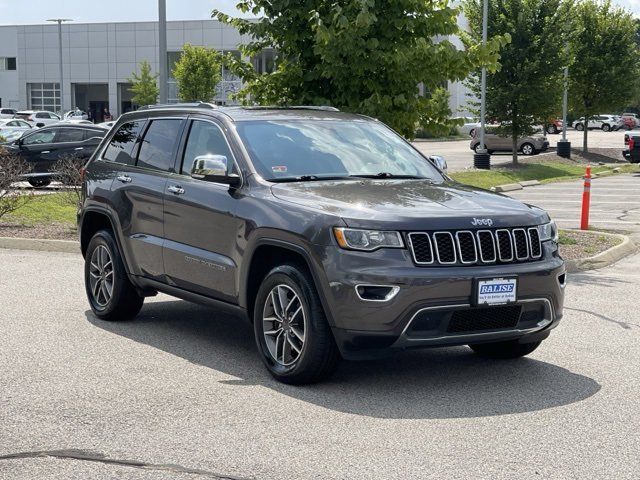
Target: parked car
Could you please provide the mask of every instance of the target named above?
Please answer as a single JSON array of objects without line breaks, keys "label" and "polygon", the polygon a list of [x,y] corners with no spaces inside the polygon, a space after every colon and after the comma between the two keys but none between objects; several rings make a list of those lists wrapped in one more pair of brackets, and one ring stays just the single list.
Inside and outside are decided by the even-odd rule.
[{"label": "parked car", "polygon": [[61,117],[54,113],[46,111],[40,111],[26,110],[24,111],[20,111],[15,114],[15,118],[19,118],[25,120],[29,122],[33,125],[37,127],[42,127],[46,125],[50,125],[62,121]]},{"label": "parked car", "polygon": [[[595,115],[589,120],[588,129],[600,129],[606,132],[618,130],[624,126],[624,123],[621,118],[614,115]],[[583,116],[573,123],[572,127],[579,131],[583,131],[585,121]]]},{"label": "parked car", "polygon": [[636,130],[637,131],[631,131],[625,134],[625,142],[626,148],[623,152],[623,156],[628,159],[630,163],[640,163],[640,131]]},{"label": "parked car", "polygon": [[111,128],[118,122],[114,120],[112,121],[103,122],[96,125],[109,129]]},{"label": "parked car", "polygon": [[545,129],[546,133],[551,134],[557,134],[563,131],[563,121],[560,119],[553,119],[548,123],[546,124]]},{"label": "parked car", "polygon": [[481,125],[479,119],[474,117],[459,117],[464,120],[464,124],[457,127],[458,132],[464,135],[468,135],[472,137],[474,136],[476,130],[480,128]]},{"label": "parked car", "polygon": [[88,114],[80,109],[76,108],[75,110],[72,110],[66,113],[65,112],[64,119],[67,120],[88,120]]},{"label": "parked car", "polygon": [[92,154],[106,133],[106,129],[93,126],[59,124],[35,130],[30,133],[25,134],[6,147],[18,155],[28,163],[31,169],[30,173],[25,174],[24,178],[34,187],[44,187],[50,184],[56,174],[54,167],[57,161],[67,156],[72,155],[81,159],[88,159]]},{"label": "parked car", "polygon": [[0,129],[0,144],[6,144],[11,143],[15,141],[21,137],[26,131],[7,129]]},{"label": "parked car", "polygon": [[640,117],[635,113],[626,112],[621,115],[621,117],[625,123],[625,124],[631,126],[629,127],[634,128],[640,126]]},{"label": "parked car", "polygon": [[94,123],[89,120],[76,118],[65,118],[65,119],[57,123],[58,124],[67,124],[86,125],[94,125]]},{"label": "parked car", "polygon": [[17,112],[15,109],[7,108],[0,108],[0,119],[12,119]]},{"label": "parked car", "polygon": [[12,118],[10,119],[0,119],[0,130],[6,130],[4,131],[13,130],[27,131],[33,128],[31,124],[24,120]]},{"label": "parked car", "polygon": [[[485,148],[490,153],[501,151],[510,152],[513,148],[512,140],[511,136],[500,132],[499,128],[495,126],[491,126],[486,129],[485,136]],[[525,155],[533,155],[547,150],[549,145],[547,137],[542,134],[534,134],[517,139],[517,151],[521,152]],[[480,142],[479,131],[470,142],[470,149],[479,152],[482,148]]]},{"label": "parked car", "polygon": [[272,376],[283,382],[297,384],[317,381],[328,376],[340,358],[368,358],[407,348],[468,345],[478,354],[493,358],[518,358],[534,351],[561,319],[566,278],[564,263],[558,252],[557,230],[545,211],[501,195],[456,183],[411,145],[379,121],[327,107],[271,108],[253,107],[216,107],[206,104],[148,107],[123,115],[102,142],[85,168],[82,205],[78,218],[87,297],[94,316],[102,320],[121,321],[137,316],[145,298],[159,292],[233,312],[252,321],[259,355]]}]

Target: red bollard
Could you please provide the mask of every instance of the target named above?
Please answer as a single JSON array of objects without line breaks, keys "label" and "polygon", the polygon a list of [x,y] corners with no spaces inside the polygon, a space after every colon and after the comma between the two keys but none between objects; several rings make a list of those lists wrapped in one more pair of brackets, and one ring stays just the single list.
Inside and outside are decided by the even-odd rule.
[{"label": "red bollard", "polygon": [[591,179],[591,166],[586,166],[586,173],[584,179],[584,187],[582,199],[582,204],[581,223],[580,230],[589,230],[589,217],[590,201]]}]

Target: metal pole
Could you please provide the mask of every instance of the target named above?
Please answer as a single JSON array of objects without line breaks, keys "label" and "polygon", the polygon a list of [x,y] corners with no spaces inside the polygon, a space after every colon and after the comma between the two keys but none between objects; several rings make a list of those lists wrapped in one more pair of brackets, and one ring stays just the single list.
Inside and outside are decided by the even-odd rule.
[{"label": "metal pole", "polygon": [[[485,117],[486,113],[486,67],[483,66],[481,76],[481,120],[480,143],[481,144],[483,153],[486,153],[484,139],[485,141],[485,129],[486,121]],[[486,46],[487,42],[488,20],[488,0],[483,0],[483,12],[482,35],[482,45]]]},{"label": "metal pole", "polygon": [[566,141],[567,139],[566,135],[567,131],[567,123],[568,101],[568,70],[569,70],[568,66],[564,66],[564,82],[563,105],[563,130],[562,141]]},{"label": "metal pole", "polygon": [[158,28],[159,50],[159,102],[162,104],[166,104],[168,100],[168,82],[167,49],[167,39],[166,35],[167,30],[166,19],[166,0],[158,0],[159,18]]},{"label": "metal pole", "polygon": [[57,19],[49,19],[46,21],[57,23],[58,27],[59,58],[59,74],[60,106],[61,110],[64,115],[64,86],[63,79],[64,81],[63,72],[63,53],[62,34],[62,30],[61,26],[63,22],[68,22],[73,20],[70,19],[59,18]]}]

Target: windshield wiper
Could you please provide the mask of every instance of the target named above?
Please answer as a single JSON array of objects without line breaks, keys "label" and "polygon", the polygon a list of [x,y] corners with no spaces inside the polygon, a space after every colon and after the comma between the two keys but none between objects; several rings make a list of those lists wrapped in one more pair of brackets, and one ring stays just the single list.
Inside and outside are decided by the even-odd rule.
[{"label": "windshield wiper", "polygon": [[351,178],[347,176],[326,176],[306,175],[302,175],[297,177],[286,177],[270,179],[270,181],[275,182],[303,182],[314,181],[337,180],[348,180]]},{"label": "windshield wiper", "polygon": [[381,179],[385,178],[402,179],[429,179],[425,177],[413,175],[398,175],[387,172],[380,172],[376,174],[360,174],[350,175],[350,177],[363,178]]}]

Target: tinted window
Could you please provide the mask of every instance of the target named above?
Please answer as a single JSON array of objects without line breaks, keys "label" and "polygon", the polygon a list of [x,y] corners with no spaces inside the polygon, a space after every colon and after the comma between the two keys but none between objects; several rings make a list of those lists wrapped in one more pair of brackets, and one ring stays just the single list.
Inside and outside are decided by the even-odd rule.
[{"label": "tinted window", "polygon": [[138,138],[138,136],[145,122],[142,120],[129,122],[122,125],[115,134],[105,151],[102,157],[106,160],[131,165],[134,163],[132,156],[132,152]]},{"label": "tinted window", "polygon": [[233,161],[232,156],[222,131],[215,125],[209,122],[201,121],[194,121],[191,126],[183,158],[182,172],[189,174],[196,158],[203,155],[222,155],[227,157],[229,166],[231,166]]},{"label": "tinted window", "polygon": [[44,119],[46,118],[50,118],[49,114],[45,112],[41,113],[37,113],[36,115],[36,118],[40,118]]},{"label": "tinted window", "polygon": [[106,135],[106,131],[86,129],[85,131],[84,129],[84,140],[86,140],[92,138],[102,138]]},{"label": "tinted window", "polygon": [[53,142],[56,132],[53,130],[41,130],[25,137],[24,136],[23,144],[28,145],[49,143]]},{"label": "tinted window", "polygon": [[56,142],[79,142],[83,141],[84,137],[84,133],[81,129],[69,128],[63,128],[58,130],[56,138]]},{"label": "tinted window", "polygon": [[168,171],[173,169],[174,161],[173,153],[177,144],[183,121],[178,119],[161,119],[159,120],[153,120],[146,132],[141,144],[136,165],[142,167]]}]

